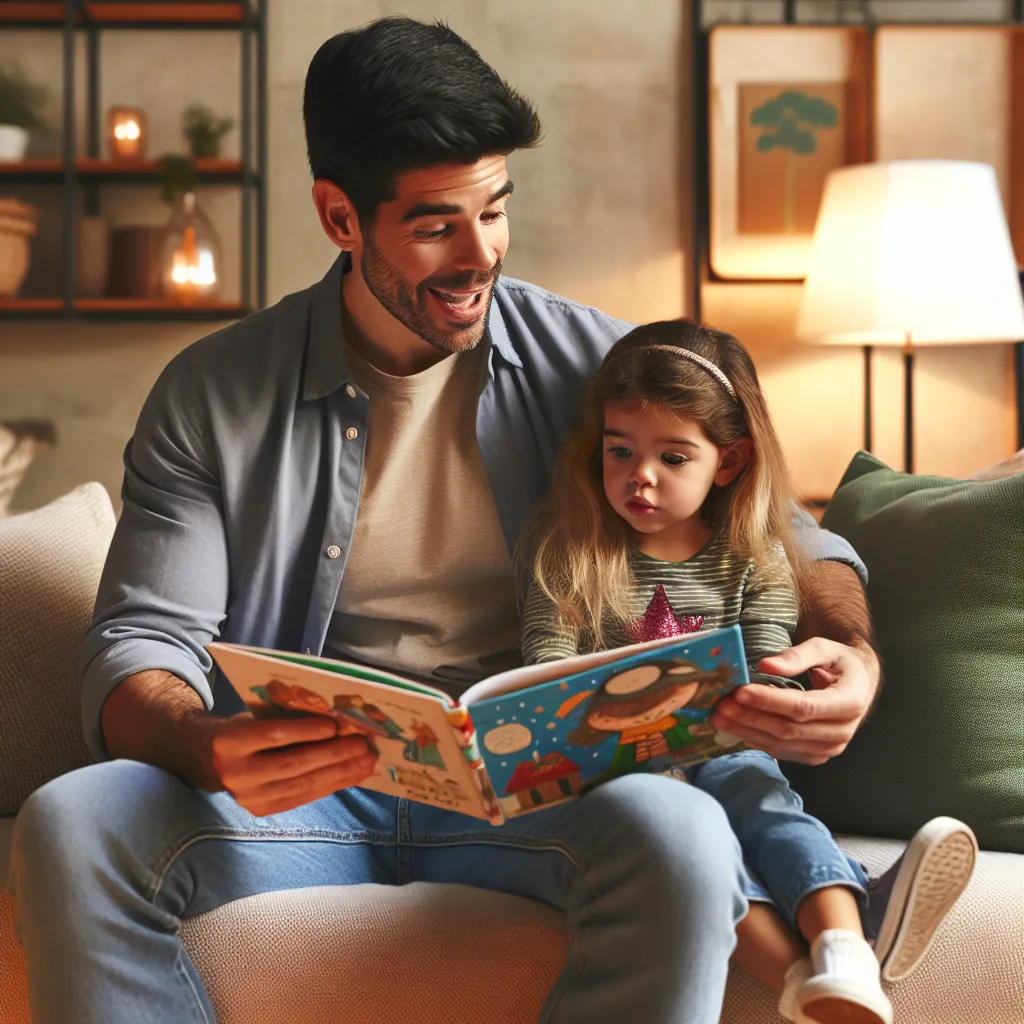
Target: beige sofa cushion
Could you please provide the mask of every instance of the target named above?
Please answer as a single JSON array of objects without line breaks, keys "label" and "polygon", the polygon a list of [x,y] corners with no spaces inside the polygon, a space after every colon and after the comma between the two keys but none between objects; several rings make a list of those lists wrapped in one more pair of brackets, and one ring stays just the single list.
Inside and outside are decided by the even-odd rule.
[{"label": "beige sofa cushion", "polygon": [[249,897],[184,922],[185,943],[206,985],[219,1024],[337,1024],[381,1024],[385,1022],[533,1024],[562,966],[568,941],[561,914],[535,901],[461,886],[415,883],[401,887],[370,885],[312,888]]},{"label": "beige sofa cushion", "polygon": [[0,815],[15,813],[27,796],[43,782],[90,761],[82,735],[77,663],[81,641],[91,617],[96,591],[115,521],[109,497],[101,485],[90,482],[38,510],[0,518],[0,695]]}]

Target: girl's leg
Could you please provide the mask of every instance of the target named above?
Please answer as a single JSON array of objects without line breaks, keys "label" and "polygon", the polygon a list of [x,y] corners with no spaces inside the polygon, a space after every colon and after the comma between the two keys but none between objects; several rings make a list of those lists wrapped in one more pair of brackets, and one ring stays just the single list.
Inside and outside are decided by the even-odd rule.
[{"label": "girl's leg", "polygon": [[767,903],[751,902],[747,916],[736,926],[737,944],[731,962],[776,993],[781,994],[785,986],[787,974],[792,966],[806,956],[806,949],[773,906]]},{"label": "girl's leg", "polygon": [[844,886],[830,886],[810,892],[798,906],[796,913],[796,922],[801,934],[811,944],[823,931],[837,929],[852,932],[864,939],[858,902],[852,891]]}]

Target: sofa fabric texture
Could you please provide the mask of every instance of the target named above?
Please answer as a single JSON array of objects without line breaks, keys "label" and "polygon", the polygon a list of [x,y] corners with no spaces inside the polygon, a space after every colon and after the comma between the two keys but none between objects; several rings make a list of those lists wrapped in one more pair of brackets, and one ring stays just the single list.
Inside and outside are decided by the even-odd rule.
[{"label": "sofa fabric texture", "polygon": [[786,773],[809,810],[833,830],[908,839],[925,820],[944,813],[969,822],[983,848],[1024,853],[1024,473],[971,481],[897,473],[867,453],[855,457],[826,512],[823,523],[850,541],[869,567],[868,594],[887,676],[875,708],[842,756],[817,768],[786,767]]},{"label": "sofa fabric texture", "polygon": [[90,620],[98,582],[116,522],[107,491],[98,483],[88,483],[38,510],[0,518],[0,695],[0,815],[15,813],[28,795],[46,780],[90,762],[81,728],[77,665],[82,638]]}]

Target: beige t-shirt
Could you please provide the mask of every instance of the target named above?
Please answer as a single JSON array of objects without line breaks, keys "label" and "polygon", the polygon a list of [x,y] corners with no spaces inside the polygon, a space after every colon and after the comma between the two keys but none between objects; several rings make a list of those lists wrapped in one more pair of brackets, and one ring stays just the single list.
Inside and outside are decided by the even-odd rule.
[{"label": "beige t-shirt", "polygon": [[353,538],[327,640],[328,652],[424,675],[434,674],[449,691],[458,694],[467,682],[518,660],[519,627],[513,571],[476,437],[476,411],[485,347],[447,357],[420,373],[400,378],[383,373],[347,347],[347,357],[354,380],[370,401],[360,502]]}]

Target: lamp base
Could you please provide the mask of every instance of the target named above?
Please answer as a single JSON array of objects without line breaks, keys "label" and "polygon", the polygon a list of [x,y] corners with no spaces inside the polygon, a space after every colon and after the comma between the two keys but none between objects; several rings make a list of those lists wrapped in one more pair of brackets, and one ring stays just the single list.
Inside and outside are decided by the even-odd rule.
[{"label": "lamp base", "polygon": [[908,334],[903,350],[904,374],[904,471],[909,474],[914,473],[914,459],[913,426],[914,417],[913,404],[913,376],[914,350]]}]

